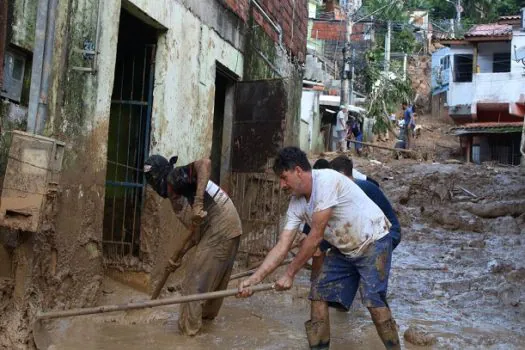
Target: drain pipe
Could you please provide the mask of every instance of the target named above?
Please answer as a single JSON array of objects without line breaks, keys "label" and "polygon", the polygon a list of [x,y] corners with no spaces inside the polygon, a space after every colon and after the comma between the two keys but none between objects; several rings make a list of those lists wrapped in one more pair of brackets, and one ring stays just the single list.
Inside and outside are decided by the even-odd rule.
[{"label": "drain pipe", "polygon": [[43,62],[42,76],[40,89],[38,106],[35,121],[34,133],[38,134],[42,134],[44,129],[48,113],[48,99],[50,80],[53,60],[55,32],[55,26],[57,7],[58,0],[49,0],[49,4],[47,18],[47,22],[44,57]]},{"label": "drain pipe", "polygon": [[48,8],[49,0],[39,0],[38,4],[33,53],[33,58],[31,78],[30,91],[28,110],[27,131],[34,134],[36,130],[36,119],[41,83],[46,33]]}]

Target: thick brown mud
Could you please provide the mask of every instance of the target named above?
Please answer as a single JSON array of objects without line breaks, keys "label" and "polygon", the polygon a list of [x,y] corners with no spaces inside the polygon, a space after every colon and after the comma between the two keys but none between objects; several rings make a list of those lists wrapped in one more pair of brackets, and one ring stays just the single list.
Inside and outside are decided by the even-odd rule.
[{"label": "thick brown mud", "polygon": [[[356,167],[379,181],[398,214],[403,228],[402,242],[394,252],[389,284],[389,303],[398,326],[403,349],[521,349],[525,348],[525,247],[525,215],[516,209],[525,196],[525,174],[518,169],[497,167],[492,165],[472,166],[468,165],[397,162],[378,164],[357,158]],[[194,337],[183,337],[178,330],[178,306],[56,320],[47,323],[56,349],[267,349],[308,349],[303,323],[309,318],[309,271],[303,271],[298,277],[292,290],[284,293],[260,293],[248,299],[227,298],[216,320],[205,323],[201,333]],[[349,313],[331,310],[332,349],[384,349],[367,310],[357,299]],[[96,305],[135,301],[150,297],[123,286],[106,277]],[[406,338],[423,346],[411,344],[402,336],[409,327],[413,330]],[[230,288],[236,287],[236,283],[230,283]]]}]

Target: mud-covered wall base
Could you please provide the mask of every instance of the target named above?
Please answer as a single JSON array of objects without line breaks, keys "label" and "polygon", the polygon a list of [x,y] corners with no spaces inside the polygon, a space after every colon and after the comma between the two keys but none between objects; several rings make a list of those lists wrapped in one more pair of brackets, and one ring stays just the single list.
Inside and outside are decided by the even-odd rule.
[{"label": "mud-covered wall base", "polygon": [[[142,217],[141,234],[141,250],[142,260],[149,265],[148,271],[150,274],[150,291],[155,288],[156,284],[163,274],[168,260],[175,252],[181,248],[182,243],[189,234],[189,232],[176,217],[168,199],[163,199],[152,190],[149,187],[146,192],[146,198]],[[176,275],[177,277],[183,272],[179,271]]]}]

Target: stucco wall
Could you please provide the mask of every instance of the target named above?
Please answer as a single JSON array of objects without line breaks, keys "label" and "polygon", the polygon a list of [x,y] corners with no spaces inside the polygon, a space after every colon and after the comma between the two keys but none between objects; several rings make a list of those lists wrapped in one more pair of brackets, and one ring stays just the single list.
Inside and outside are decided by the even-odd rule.
[{"label": "stucco wall", "polygon": [[[134,7],[164,30],[160,32],[157,45],[150,153],[159,153],[167,156],[178,154],[180,165],[210,155],[212,141],[216,60],[241,79],[265,79],[279,76],[287,81],[288,103],[284,144],[299,144],[299,110],[302,79],[302,70],[297,57],[288,56],[288,52],[300,53],[299,44],[284,49],[265,31],[250,31],[251,45],[245,43],[247,26],[234,15],[223,17],[217,6],[226,9],[222,1],[210,1],[176,0],[101,0],[101,11],[97,70],[95,74],[77,71],[72,67],[88,67],[91,63],[73,49],[82,47],[85,39],[95,42],[99,0],[59,1],[48,107],[49,113],[45,128],[45,135],[65,142],[66,148],[59,194],[48,214],[54,218],[34,243],[37,250],[32,258],[33,268],[39,274],[35,281],[36,290],[45,291],[43,299],[32,300],[33,307],[46,309],[75,307],[89,305],[95,300],[103,273],[102,252],[103,216],[109,122],[115,68],[121,6]],[[169,204],[148,190],[142,218],[141,247],[145,260],[142,266],[154,280],[158,278],[168,257],[179,245],[186,232],[173,215]],[[13,24],[14,42],[31,51],[37,1],[15,0],[20,9]],[[306,17],[297,12],[296,18],[304,18],[304,28],[284,29],[288,34],[283,43],[295,43],[291,34],[306,38]],[[262,21],[259,15],[255,22]]]},{"label": "stucco wall", "polygon": [[490,42],[488,43],[478,43],[478,64],[480,73],[492,73],[493,71],[494,53],[507,53],[511,52],[511,42]]}]

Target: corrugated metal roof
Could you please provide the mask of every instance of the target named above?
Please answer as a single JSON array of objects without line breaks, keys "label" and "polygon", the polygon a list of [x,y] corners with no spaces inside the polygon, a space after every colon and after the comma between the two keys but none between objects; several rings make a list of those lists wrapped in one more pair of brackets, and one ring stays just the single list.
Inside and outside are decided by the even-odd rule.
[{"label": "corrugated metal roof", "polygon": [[465,38],[472,37],[502,37],[507,36],[512,37],[512,26],[508,24],[492,24],[480,24],[473,27],[465,34]]}]

